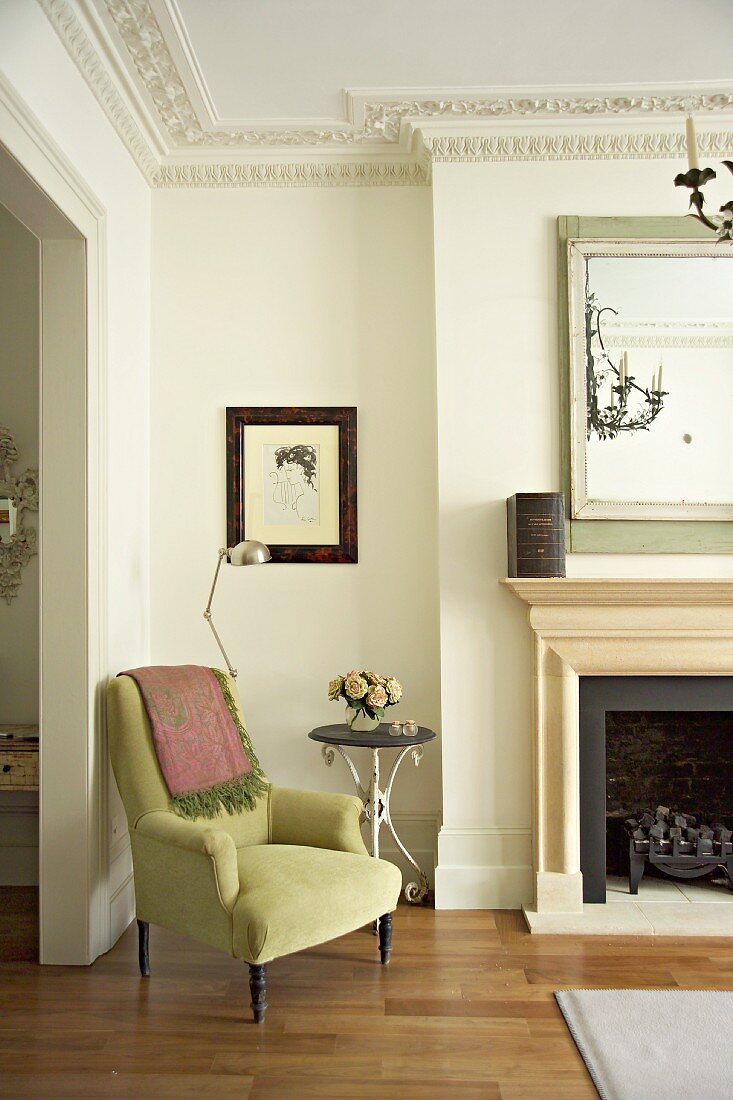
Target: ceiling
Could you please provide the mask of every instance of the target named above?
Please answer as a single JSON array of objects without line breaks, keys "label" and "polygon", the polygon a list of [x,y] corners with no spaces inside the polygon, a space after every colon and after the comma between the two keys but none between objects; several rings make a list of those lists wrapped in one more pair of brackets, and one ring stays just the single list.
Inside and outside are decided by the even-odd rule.
[{"label": "ceiling", "polygon": [[[733,75],[730,48],[733,37],[733,3],[729,0],[695,0],[693,25],[689,0],[519,0],[261,0],[152,0],[150,7],[174,56],[183,54],[204,90],[214,119],[229,124],[260,124],[276,121],[345,120],[344,89],[441,89],[587,85],[603,86],[625,83],[720,80]],[[98,8],[117,15],[118,28],[125,9],[139,12],[145,5],[118,0],[97,0]],[[695,33],[694,26],[707,28],[705,33]],[[126,50],[117,37],[117,49]]]},{"label": "ceiling", "polygon": [[[508,155],[680,155],[681,116],[688,110],[708,114],[709,149],[728,148],[733,114],[733,0],[596,0],[171,0],[38,0],[72,57],[149,180],[165,185],[271,183],[280,157],[279,182],[315,182],[315,155],[323,162],[318,181],[330,185],[340,156],[341,182],[427,182],[426,165],[418,163],[420,150],[434,156],[428,136],[463,129],[463,146],[448,148],[448,154],[504,158]],[[526,138],[526,127],[542,122],[566,128],[565,137]],[[618,130],[629,117],[656,128],[639,137]],[[422,139],[412,141],[418,123]]]}]

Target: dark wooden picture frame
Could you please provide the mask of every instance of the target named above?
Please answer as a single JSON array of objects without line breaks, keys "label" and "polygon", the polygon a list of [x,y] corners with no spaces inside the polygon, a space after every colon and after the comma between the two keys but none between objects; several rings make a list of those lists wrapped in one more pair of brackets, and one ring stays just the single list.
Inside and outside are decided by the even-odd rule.
[{"label": "dark wooden picture frame", "polygon": [[272,562],[356,563],[358,558],[357,491],[357,409],[353,407],[229,407],[226,412],[227,522],[227,545],[232,546],[250,537],[245,530],[246,469],[244,436],[247,426],[293,425],[338,427],[339,519],[339,540],[337,544],[313,545],[271,545]]}]

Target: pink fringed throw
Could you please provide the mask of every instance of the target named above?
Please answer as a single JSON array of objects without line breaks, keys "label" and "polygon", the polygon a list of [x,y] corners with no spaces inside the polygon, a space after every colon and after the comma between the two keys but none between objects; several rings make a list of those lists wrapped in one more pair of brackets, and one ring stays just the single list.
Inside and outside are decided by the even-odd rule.
[{"label": "pink fringed throw", "polygon": [[132,677],[138,684],[150,722],[158,761],[176,809],[185,817],[213,817],[223,811],[234,812],[252,808],[267,786],[247,733],[233,699],[225,673],[201,665],[141,667],[120,674]]}]

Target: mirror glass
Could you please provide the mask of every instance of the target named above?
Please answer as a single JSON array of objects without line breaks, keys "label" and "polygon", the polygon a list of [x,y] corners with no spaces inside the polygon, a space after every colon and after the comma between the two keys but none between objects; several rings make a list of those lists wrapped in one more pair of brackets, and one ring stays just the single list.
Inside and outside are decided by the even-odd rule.
[{"label": "mirror glass", "polygon": [[570,245],[571,302],[572,504],[574,518],[733,519],[733,448],[730,425],[733,418],[733,250],[701,242],[573,241]]},{"label": "mirror glass", "polygon": [[0,543],[5,544],[9,544],[16,532],[18,519],[17,510],[13,501],[10,497],[0,495]]}]

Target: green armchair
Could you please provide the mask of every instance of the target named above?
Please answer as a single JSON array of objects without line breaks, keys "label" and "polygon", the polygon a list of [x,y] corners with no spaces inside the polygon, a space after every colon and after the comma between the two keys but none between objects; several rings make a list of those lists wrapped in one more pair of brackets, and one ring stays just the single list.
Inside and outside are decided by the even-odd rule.
[{"label": "green armchair", "polygon": [[[134,870],[141,975],[149,976],[149,923],[157,924],[188,935],[249,963],[254,1022],[264,1021],[266,1007],[266,964],[279,957],[332,939],[378,920],[381,963],[388,964],[391,955],[392,917],[401,888],[401,872],[392,864],[368,856],[359,827],[361,804],[354,796],[294,790],[271,786],[252,811],[191,820],[176,815],[156,757],[149,722],[138,686],[130,676],[119,676],[108,686],[108,726],[112,765],[128,819]],[[235,682],[230,679],[232,694],[240,707]]]}]

